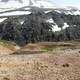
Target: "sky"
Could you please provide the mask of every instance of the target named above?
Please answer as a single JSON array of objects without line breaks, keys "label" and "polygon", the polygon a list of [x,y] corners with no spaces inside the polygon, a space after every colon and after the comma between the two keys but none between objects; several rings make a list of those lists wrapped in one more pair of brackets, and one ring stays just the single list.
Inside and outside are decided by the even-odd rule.
[{"label": "sky", "polygon": [[[61,7],[62,8],[66,6],[74,6],[74,7],[78,7],[80,9],[80,0],[47,0],[53,3],[54,6]],[[9,4],[4,5],[4,7],[11,6],[13,5],[13,6],[17,6],[18,7],[21,6],[21,4],[18,4],[18,0],[10,0]],[[24,1],[24,5],[28,5],[29,0],[23,0]],[[0,7],[3,7],[3,4],[1,2]],[[16,4],[13,2],[16,1]],[[6,1],[6,0],[3,0],[3,1]],[[0,0],[1,1],[1,0]],[[17,5],[16,5],[17,4]],[[44,5],[45,5],[45,4]]]},{"label": "sky", "polygon": [[59,6],[63,7],[64,6],[72,6],[80,8],[80,0],[49,0]]}]

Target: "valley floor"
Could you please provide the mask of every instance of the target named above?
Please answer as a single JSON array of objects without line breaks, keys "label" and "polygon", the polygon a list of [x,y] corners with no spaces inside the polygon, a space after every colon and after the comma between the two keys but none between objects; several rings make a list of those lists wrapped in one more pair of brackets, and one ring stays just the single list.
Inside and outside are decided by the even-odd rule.
[{"label": "valley floor", "polygon": [[[4,52],[4,47],[3,50],[3,55],[1,50],[0,51],[1,51],[0,58],[0,80],[80,80],[80,42],[78,41],[72,41],[70,42],[44,42],[32,44],[29,44],[19,49],[20,48],[13,50],[12,49],[8,47],[8,50],[9,48],[11,52],[7,53],[5,48],[6,55]],[[0,48],[0,50],[1,49],[3,48]]]}]

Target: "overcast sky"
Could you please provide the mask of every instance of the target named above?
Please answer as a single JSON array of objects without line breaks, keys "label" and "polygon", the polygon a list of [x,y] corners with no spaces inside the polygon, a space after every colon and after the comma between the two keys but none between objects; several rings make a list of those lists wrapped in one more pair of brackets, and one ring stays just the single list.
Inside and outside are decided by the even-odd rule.
[{"label": "overcast sky", "polygon": [[64,6],[72,6],[79,7],[80,9],[80,0],[49,0],[51,1],[57,5]]},{"label": "overcast sky", "polygon": [[[74,6],[74,7],[78,7],[80,9],[80,0],[47,0],[53,3],[53,5],[59,6],[58,7],[64,7],[64,6]],[[12,4],[13,6],[18,6],[19,8],[20,4],[17,4],[18,3],[18,0],[10,0],[10,3],[9,4],[6,4],[4,5],[6,7],[6,6],[11,6]],[[22,0],[22,1],[24,1],[24,5],[27,5],[29,1],[28,0]],[[2,4],[0,4],[0,7],[3,7],[3,5]],[[16,3],[12,1],[17,1]],[[6,0],[3,0],[3,1],[6,1]],[[19,0],[20,2],[21,0]],[[0,0],[1,1],[1,0]],[[8,0],[7,0],[8,1]],[[17,5],[16,5],[17,4]],[[44,5],[45,5],[45,4]]]}]

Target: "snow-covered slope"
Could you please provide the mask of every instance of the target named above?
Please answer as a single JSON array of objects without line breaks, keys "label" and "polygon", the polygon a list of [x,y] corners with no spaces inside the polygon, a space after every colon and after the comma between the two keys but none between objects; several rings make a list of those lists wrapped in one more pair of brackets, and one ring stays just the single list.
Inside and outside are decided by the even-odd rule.
[{"label": "snow-covered slope", "polygon": [[[80,10],[79,10],[76,8],[71,6],[71,7],[60,8],[54,4],[52,3],[48,0],[0,0],[0,12],[8,10],[11,10],[21,8],[26,6],[27,7],[28,5],[28,9],[30,7],[34,7],[43,8],[43,9],[47,8],[48,9],[44,12],[49,12],[53,10],[57,11],[58,13],[62,13],[74,15],[80,15]],[[15,14],[13,13],[7,13],[7,15],[10,14]],[[20,12],[21,13],[25,14],[24,10],[23,12]],[[18,15],[19,13],[18,11],[18,13],[16,12]]]},{"label": "snow-covered slope", "polygon": [[71,7],[66,7],[55,10],[59,13],[65,13],[66,15],[70,15],[68,14],[73,15],[80,15],[80,9],[77,8],[77,7],[69,6]]},{"label": "snow-covered slope", "polygon": [[[40,10],[46,13],[45,14],[47,14],[51,12],[53,13],[53,12],[57,12],[57,14],[61,15],[63,12],[64,14],[69,15],[70,14],[70,15],[80,15],[80,10],[74,7],[65,7],[65,8],[60,8],[54,4],[50,2],[49,2],[49,0],[0,0],[0,17],[1,19],[0,19],[0,22],[4,21],[6,18],[5,17],[7,17],[7,16],[28,15],[31,14],[32,12],[34,12],[34,11],[36,12],[39,11],[40,12]],[[52,24],[53,27],[52,29],[53,31],[60,31],[62,29],[60,28],[59,24],[62,25],[62,27],[63,29],[66,29],[66,27],[69,27],[69,25],[67,24],[67,22],[64,21],[63,20],[61,21],[60,17],[59,16],[57,20],[59,20],[59,21],[57,21],[57,23],[54,21],[54,19],[52,19],[52,17],[50,17],[49,19],[45,20],[51,24]],[[54,13],[55,15],[56,13]],[[4,17],[3,19],[2,17]],[[60,20],[61,22],[59,22]],[[58,25],[57,23],[59,23]],[[63,23],[61,24],[61,23]],[[62,25],[63,24],[63,25]]]},{"label": "snow-covered slope", "polygon": [[[6,15],[22,15],[23,14],[24,15],[24,14],[28,14],[32,12],[29,9],[31,9],[31,7],[36,7],[36,8],[44,8],[45,9],[45,8],[52,9],[56,8],[56,6],[47,0],[0,0],[0,12],[9,11],[9,10],[13,10],[13,11],[7,12],[2,14],[2,13],[0,13],[0,16],[6,16]],[[25,10],[28,10],[28,11],[23,11],[22,10],[20,11],[18,10],[18,11],[15,11],[17,9],[21,8]],[[22,8],[22,7],[25,7],[25,8]],[[26,7],[25,6],[26,6]],[[28,7],[28,8],[27,7]]]}]

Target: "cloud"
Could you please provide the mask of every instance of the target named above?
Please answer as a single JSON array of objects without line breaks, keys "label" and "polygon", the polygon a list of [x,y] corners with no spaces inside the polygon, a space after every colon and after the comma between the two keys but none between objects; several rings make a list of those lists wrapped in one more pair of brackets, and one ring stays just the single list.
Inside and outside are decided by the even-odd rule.
[{"label": "cloud", "polygon": [[[1,0],[1,2],[5,2],[12,1],[12,0]],[[14,0],[15,1],[19,1],[21,3],[24,1],[20,0]]]}]

